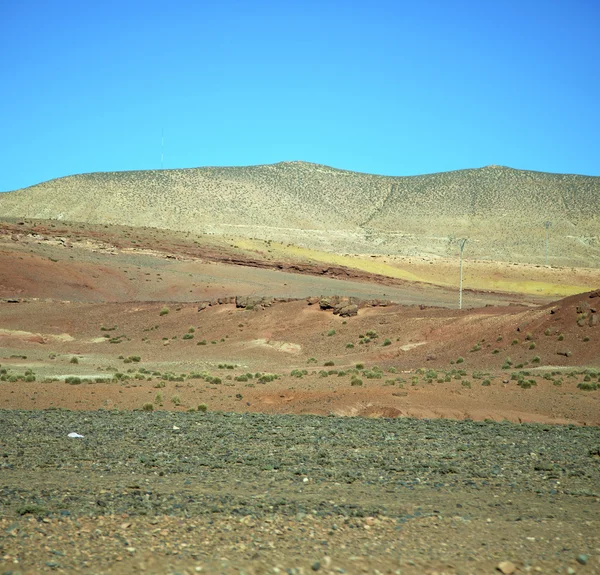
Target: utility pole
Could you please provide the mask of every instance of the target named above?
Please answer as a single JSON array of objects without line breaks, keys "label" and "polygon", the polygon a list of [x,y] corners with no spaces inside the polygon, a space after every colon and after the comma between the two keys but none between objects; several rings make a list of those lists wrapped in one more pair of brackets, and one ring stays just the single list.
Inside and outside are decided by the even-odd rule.
[{"label": "utility pole", "polygon": [[546,230],[546,234],[545,255],[545,264],[548,265],[549,260],[548,256],[549,232],[549,228],[550,228],[552,224],[550,221],[547,221],[543,223]]},{"label": "utility pole", "polygon": [[460,251],[460,273],[459,296],[459,309],[462,309],[462,303],[463,281],[463,254],[465,245],[468,239],[465,238],[458,240]]}]

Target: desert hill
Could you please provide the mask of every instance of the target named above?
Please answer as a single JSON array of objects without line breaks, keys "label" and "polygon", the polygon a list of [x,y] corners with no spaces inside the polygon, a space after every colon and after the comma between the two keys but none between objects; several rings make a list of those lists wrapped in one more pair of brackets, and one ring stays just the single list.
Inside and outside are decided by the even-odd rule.
[{"label": "desert hill", "polygon": [[0,195],[0,211],[5,217],[53,219],[100,224],[122,224],[279,241],[338,252],[446,256],[457,253],[456,238],[469,237],[467,256],[471,258],[538,263],[545,263],[545,221],[551,221],[549,259],[550,264],[596,267],[600,259],[600,220],[597,208],[600,200],[600,177],[542,173],[497,166],[410,177],[391,177],[357,173],[304,162],[291,162],[257,166],[97,173],[68,176]]}]

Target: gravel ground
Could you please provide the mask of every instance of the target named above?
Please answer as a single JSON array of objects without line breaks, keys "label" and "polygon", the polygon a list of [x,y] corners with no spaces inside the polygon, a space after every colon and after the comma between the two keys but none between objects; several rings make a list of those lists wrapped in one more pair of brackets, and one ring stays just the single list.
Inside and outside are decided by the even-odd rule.
[{"label": "gravel ground", "polygon": [[[167,573],[493,573],[499,566],[508,572],[600,573],[600,428],[444,420],[376,419],[249,414],[47,410],[43,411],[0,411],[0,572]],[[68,438],[70,431],[85,437]]]}]

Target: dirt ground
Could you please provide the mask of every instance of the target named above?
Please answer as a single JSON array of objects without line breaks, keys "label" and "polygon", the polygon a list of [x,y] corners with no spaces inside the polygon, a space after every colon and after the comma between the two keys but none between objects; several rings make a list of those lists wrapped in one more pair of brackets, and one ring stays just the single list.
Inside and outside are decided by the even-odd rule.
[{"label": "dirt ground", "polygon": [[[10,222],[0,226],[0,411],[0,489],[0,564],[6,573],[71,572],[94,573],[493,573],[507,560],[506,572],[600,573],[598,457],[600,401],[600,271],[467,261],[463,310],[457,309],[457,260],[334,255],[265,242],[141,229],[47,222]],[[139,418],[112,426],[131,439],[131,465],[142,457],[146,423],[176,417],[170,425],[179,428],[201,417],[271,417],[256,434],[256,449],[283,459],[314,439],[289,441],[283,450],[267,447],[267,440],[285,426],[358,425],[354,443],[338,447],[343,473],[366,472],[358,484],[330,479],[312,480],[238,476],[235,463],[215,467],[210,488],[203,484],[202,465],[187,473],[131,472],[100,467],[100,447],[111,443],[110,423],[101,423],[102,442],[84,453],[73,452],[78,468],[24,464],[21,458],[31,452],[48,463],[61,449],[55,438],[85,428],[86,421],[125,413]],[[390,425],[406,426],[407,448],[422,448],[423,470],[455,458],[456,441],[489,468],[484,485],[474,470],[456,490],[445,479],[419,486],[414,480],[398,489],[379,483],[379,462],[351,462],[351,453],[369,452],[370,433],[380,434]],[[536,470],[515,471],[505,483],[495,481],[494,460],[505,456],[483,452],[482,443],[469,447],[476,423],[501,436],[505,425],[528,445],[519,457],[544,457],[541,428],[572,435],[573,448],[580,442],[584,485],[547,493],[525,478],[547,470],[551,481],[564,482],[571,476],[569,460]],[[174,500],[146,517],[138,511],[81,506],[44,508],[43,501],[102,500],[101,493],[121,493],[141,484]],[[412,437],[412,427],[463,421],[466,427],[440,451],[427,447],[436,430]],[[249,520],[229,504],[241,490],[250,498],[267,497],[276,511],[266,515],[255,506]],[[233,452],[250,461],[249,442],[235,441],[219,455],[228,459]],[[311,512],[344,501],[363,515]],[[332,305],[340,301],[357,306],[356,315],[335,315]],[[179,513],[196,498],[215,510],[212,516],[205,509]],[[280,513],[275,502],[290,499],[292,491],[296,512]],[[37,415],[66,426],[34,429]],[[312,451],[298,460],[298,469],[316,462]],[[170,452],[159,442],[153,448],[157,454]],[[363,437],[360,425],[374,425]],[[575,433],[590,430],[584,442]]]}]

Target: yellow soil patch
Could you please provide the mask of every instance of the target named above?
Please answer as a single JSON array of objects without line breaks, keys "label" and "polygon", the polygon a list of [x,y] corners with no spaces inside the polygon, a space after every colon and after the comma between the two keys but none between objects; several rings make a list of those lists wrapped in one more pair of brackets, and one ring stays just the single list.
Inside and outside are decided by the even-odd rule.
[{"label": "yellow soil patch", "polygon": [[[381,256],[372,259],[366,255],[349,256],[273,242],[267,246],[263,241],[247,239],[236,239],[236,246],[245,251],[258,253],[275,259],[294,260],[303,262],[336,265],[393,278],[447,287],[458,287],[459,281],[458,260],[437,260],[420,262],[418,258],[412,261],[396,261],[392,264],[381,261]],[[465,261],[464,289],[472,289],[530,295],[553,296],[564,297],[588,291],[597,287],[600,280],[600,273],[594,278],[590,277],[589,283],[561,283],[561,276],[565,277],[565,270],[557,270],[545,268],[541,271],[525,270],[520,265],[515,272],[510,264],[494,263],[503,267],[501,274],[507,279],[490,277],[490,262],[481,262]],[[517,276],[529,273],[541,279],[521,279]]]},{"label": "yellow soil patch", "polygon": [[[378,261],[363,260],[359,258],[290,245],[288,246],[272,242],[269,248],[271,255],[277,258],[292,259],[310,263],[321,263],[346,267],[366,272],[409,281],[425,281],[416,275],[403,269]],[[258,250],[265,252],[265,243],[251,240],[239,239],[235,244],[240,248],[248,250]]]}]

